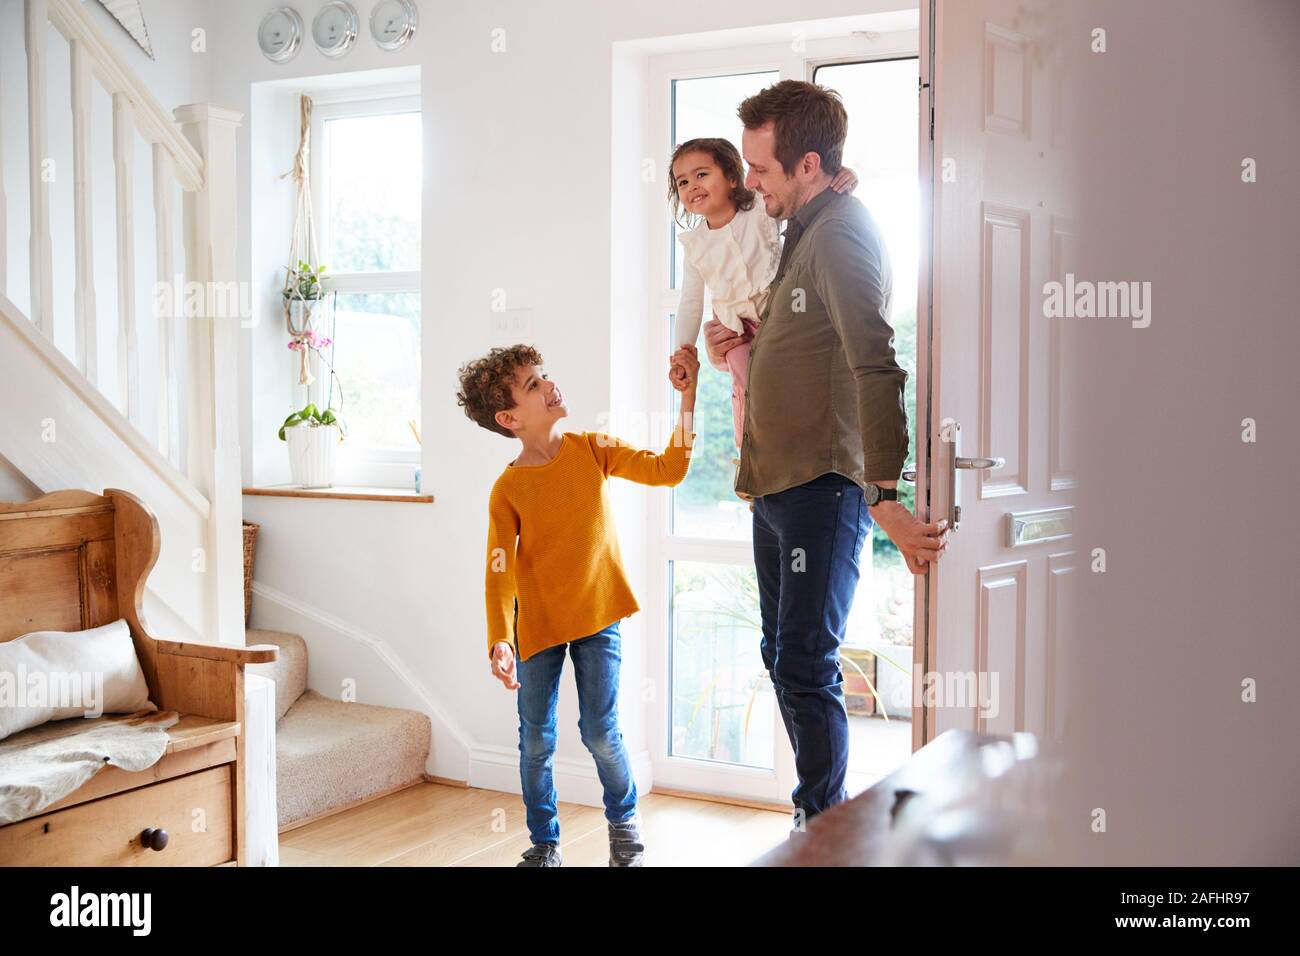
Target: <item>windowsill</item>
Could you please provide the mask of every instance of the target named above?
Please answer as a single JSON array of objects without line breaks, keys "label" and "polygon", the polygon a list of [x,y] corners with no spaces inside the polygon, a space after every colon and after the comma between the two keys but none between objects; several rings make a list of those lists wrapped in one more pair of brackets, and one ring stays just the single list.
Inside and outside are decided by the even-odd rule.
[{"label": "windowsill", "polygon": [[246,487],[241,490],[244,495],[298,498],[314,498],[348,500],[389,501],[419,503],[431,503],[435,500],[433,495],[417,493],[409,489],[368,486],[336,485],[326,488],[305,488],[295,485],[287,484],[255,487]]}]

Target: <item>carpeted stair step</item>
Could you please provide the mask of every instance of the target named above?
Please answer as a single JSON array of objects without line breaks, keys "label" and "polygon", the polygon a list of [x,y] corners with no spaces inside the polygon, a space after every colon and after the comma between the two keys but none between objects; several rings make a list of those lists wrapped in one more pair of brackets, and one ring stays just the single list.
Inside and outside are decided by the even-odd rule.
[{"label": "carpeted stair step", "polygon": [[416,711],[332,700],[308,689],[277,724],[276,738],[278,819],[280,828],[421,779],[429,756],[432,730],[429,716]]},{"label": "carpeted stair step", "polygon": [[274,644],[281,649],[276,662],[246,666],[246,672],[272,678],[276,685],[276,745],[278,822],[281,829],[296,821],[316,816],[422,778],[430,751],[431,722],[427,715],[416,711],[333,700],[307,689],[308,649],[302,636],[289,632],[249,628],[246,633],[247,644]]},{"label": "carpeted stair step", "polygon": [[277,723],[307,689],[308,659],[306,643],[300,635],[286,632],[250,628],[246,630],[246,641],[247,645],[264,644],[274,644],[280,648],[277,660],[271,663],[246,665],[246,673],[274,679],[276,686],[276,717]]}]

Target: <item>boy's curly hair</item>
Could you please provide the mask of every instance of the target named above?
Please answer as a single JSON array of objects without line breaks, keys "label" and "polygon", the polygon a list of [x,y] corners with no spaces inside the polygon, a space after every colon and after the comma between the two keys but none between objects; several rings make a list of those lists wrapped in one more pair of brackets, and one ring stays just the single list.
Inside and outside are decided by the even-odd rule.
[{"label": "boy's curly hair", "polygon": [[517,344],[507,347],[493,347],[486,356],[462,365],[458,372],[460,388],[457,394],[458,405],[463,407],[467,416],[482,427],[509,438],[516,436],[495,420],[495,413],[516,407],[510,388],[517,372],[522,367],[544,364],[541,355],[533,346]]}]

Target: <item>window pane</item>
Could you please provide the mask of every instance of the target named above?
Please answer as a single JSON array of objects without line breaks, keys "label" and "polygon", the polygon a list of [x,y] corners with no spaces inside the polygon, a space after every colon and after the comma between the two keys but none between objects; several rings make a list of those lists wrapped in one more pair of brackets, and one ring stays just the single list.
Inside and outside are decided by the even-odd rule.
[{"label": "window pane", "polygon": [[332,328],[334,342],[331,359],[338,379],[331,386],[342,398],[340,413],[347,427],[347,443],[355,447],[416,450],[418,446],[407,421],[420,419],[420,297],[418,293],[337,294]]},{"label": "window pane", "polygon": [[[735,442],[731,396],[732,379],[729,373],[717,371],[707,360],[701,335],[697,343],[701,358],[694,422],[696,437],[687,478],[679,485],[671,489],[670,533],[678,535],[719,539],[752,540],[752,516],[747,503],[734,493],[736,467],[732,462],[740,455]],[[669,316],[666,353],[672,350],[673,319]],[[680,408],[680,393],[668,386],[672,394],[674,416]]]},{"label": "window pane", "polygon": [[329,248],[325,250],[325,262],[331,273],[420,270],[421,162],[421,113],[406,113],[333,119],[324,122],[326,191]]},{"label": "window pane", "polygon": [[[672,98],[673,123],[672,142],[678,144],[697,138],[710,137],[726,138],[739,149],[743,127],[736,112],[742,100],[779,80],[779,71],[761,72],[673,81]],[[673,248],[672,287],[679,288],[683,266],[682,246],[676,240],[677,227],[674,223],[671,227],[670,239]]]},{"label": "window pane", "polygon": [[672,726],[670,752],[673,756],[696,758],[769,769],[774,766],[775,697],[760,655],[761,628],[755,571],[752,566],[678,561],[669,563],[672,583]]},{"label": "window pane", "polygon": [[815,82],[840,93],[850,120],[842,162],[857,172],[860,183],[854,194],[869,209],[885,237],[893,269],[894,315],[914,306],[917,281],[919,234],[918,125],[917,91],[919,80],[917,58],[820,66],[815,72]]}]

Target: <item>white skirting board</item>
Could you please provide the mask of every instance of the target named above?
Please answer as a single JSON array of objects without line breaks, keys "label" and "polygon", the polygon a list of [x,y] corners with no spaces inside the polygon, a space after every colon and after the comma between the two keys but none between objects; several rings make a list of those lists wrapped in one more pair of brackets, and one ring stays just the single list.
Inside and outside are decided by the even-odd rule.
[{"label": "white skirting board", "polygon": [[242,731],[245,737],[246,866],[279,866],[275,734],[275,681],[259,675],[245,674],[245,717]]},{"label": "white skirting board", "polygon": [[[520,794],[522,790],[519,765],[520,755],[517,749],[488,746],[478,746],[471,753],[469,782],[470,787]],[[599,780],[593,760],[556,756],[553,765],[553,778],[558,801],[603,808],[603,788]],[[653,769],[649,751],[643,751],[630,754],[633,776],[639,797],[650,792],[653,784]]]}]

